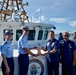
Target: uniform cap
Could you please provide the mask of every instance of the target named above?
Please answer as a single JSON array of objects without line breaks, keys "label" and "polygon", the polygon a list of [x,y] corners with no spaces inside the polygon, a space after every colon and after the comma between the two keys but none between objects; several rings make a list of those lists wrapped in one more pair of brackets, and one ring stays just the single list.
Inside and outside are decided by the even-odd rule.
[{"label": "uniform cap", "polygon": [[27,29],[29,32],[30,28],[27,26],[23,26],[21,29],[26,31]]},{"label": "uniform cap", "polygon": [[4,35],[8,35],[9,34],[13,35],[13,32],[10,30],[6,30],[4,34]]}]

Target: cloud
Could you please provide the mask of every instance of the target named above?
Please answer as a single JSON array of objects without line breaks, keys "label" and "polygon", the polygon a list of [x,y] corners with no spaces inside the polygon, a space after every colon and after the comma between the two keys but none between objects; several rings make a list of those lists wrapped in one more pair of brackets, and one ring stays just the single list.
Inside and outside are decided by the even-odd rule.
[{"label": "cloud", "polygon": [[38,23],[42,22],[47,23],[45,22],[49,23],[51,20],[51,22],[60,23],[70,23],[70,20],[69,20],[65,18],[46,18],[43,16],[42,16],[38,18],[34,17],[32,19],[33,22],[38,22],[36,23],[40,22]]},{"label": "cloud", "polygon": [[73,20],[73,21],[69,19],[65,18],[50,18],[51,23],[52,22],[59,23],[64,23],[69,25],[73,27],[76,27],[76,20]]},{"label": "cloud", "polygon": [[[32,18],[32,22],[39,23],[48,23],[53,22],[58,23],[65,24],[69,25],[73,27],[76,27],[76,20],[74,20],[66,18],[46,18],[43,16],[42,16],[38,18],[37,18],[33,16]],[[31,21],[31,20],[30,19],[30,21]]]},{"label": "cloud", "polygon": [[58,23],[68,23],[70,21],[68,19],[64,18],[50,18],[50,22],[51,21]]},{"label": "cloud", "polygon": [[45,17],[43,16],[36,18],[38,17],[32,16],[33,17],[28,19],[30,20],[28,21],[37,23],[44,22],[45,22]]},{"label": "cloud", "polygon": [[41,20],[44,21],[45,21],[45,17],[43,16],[41,16]]},{"label": "cloud", "polygon": [[76,27],[76,21],[71,21],[70,24],[70,26],[75,27]]},{"label": "cloud", "polygon": [[31,22],[35,22],[35,24],[38,19],[37,18],[33,16],[31,20]]}]

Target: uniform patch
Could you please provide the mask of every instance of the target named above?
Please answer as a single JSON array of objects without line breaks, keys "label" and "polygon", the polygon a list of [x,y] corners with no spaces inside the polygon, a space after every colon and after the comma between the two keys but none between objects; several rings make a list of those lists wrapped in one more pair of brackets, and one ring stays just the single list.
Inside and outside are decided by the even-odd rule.
[{"label": "uniform patch", "polygon": [[50,42],[48,42],[47,45],[48,47],[50,44]]},{"label": "uniform patch", "polygon": [[54,41],[51,46],[52,48],[55,44],[55,43]]},{"label": "uniform patch", "polygon": [[2,43],[2,45],[6,45],[8,43],[6,41]]},{"label": "uniform patch", "polygon": [[71,44],[69,44],[69,48],[72,48]]}]

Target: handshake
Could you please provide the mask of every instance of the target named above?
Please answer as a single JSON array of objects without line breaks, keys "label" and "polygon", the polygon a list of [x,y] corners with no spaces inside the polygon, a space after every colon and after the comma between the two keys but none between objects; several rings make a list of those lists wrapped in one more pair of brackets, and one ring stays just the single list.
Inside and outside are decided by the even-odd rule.
[{"label": "handshake", "polygon": [[31,55],[36,57],[41,55],[44,56],[49,53],[42,53],[40,54],[35,54]]},{"label": "handshake", "polygon": [[[37,53],[35,54],[33,53],[33,55],[32,56],[36,56],[36,57],[40,55],[45,56],[46,54],[48,54],[48,51],[47,50],[46,51],[44,47],[40,47],[40,48],[34,47],[37,50]],[[34,52],[34,51],[33,52]]]}]

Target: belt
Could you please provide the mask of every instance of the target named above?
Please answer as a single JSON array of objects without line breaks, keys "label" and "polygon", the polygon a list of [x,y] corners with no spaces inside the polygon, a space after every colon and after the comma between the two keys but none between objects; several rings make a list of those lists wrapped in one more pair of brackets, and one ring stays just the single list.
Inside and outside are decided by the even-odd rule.
[{"label": "belt", "polygon": [[21,55],[29,55],[27,54],[18,54]]},{"label": "belt", "polygon": [[8,59],[13,59],[13,57],[9,57],[11,58],[5,58]]}]

